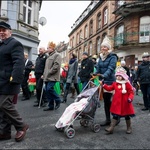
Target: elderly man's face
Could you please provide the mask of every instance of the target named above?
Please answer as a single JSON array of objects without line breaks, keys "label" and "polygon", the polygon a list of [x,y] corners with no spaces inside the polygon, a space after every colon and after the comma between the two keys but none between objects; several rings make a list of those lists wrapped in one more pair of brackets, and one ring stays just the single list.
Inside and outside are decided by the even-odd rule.
[{"label": "elderly man's face", "polygon": [[41,48],[43,47],[39,48],[39,54],[43,54],[45,52],[45,48]]},{"label": "elderly man's face", "polygon": [[28,54],[24,54],[24,58],[27,59],[28,58]]},{"label": "elderly man's face", "polygon": [[12,33],[11,30],[3,28],[4,27],[0,27],[0,39],[3,40],[4,40],[10,37]]},{"label": "elderly man's face", "polygon": [[144,56],[146,57],[142,57],[144,61],[149,61],[150,59],[149,60],[150,57],[148,56]]}]

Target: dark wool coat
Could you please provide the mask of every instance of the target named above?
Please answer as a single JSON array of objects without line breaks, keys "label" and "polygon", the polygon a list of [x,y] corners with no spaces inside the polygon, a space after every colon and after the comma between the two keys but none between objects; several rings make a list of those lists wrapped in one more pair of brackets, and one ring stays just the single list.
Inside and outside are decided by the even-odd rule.
[{"label": "dark wool coat", "polygon": [[48,54],[47,56],[44,52],[44,54],[39,54],[36,60],[35,65],[35,76],[38,75],[43,75],[44,70],[45,66],[46,58],[47,60]]},{"label": "dark wool coat", "polygon": [[122,84],[115,82],[114,81],[112,85],[108,85],[104,84],[103,87],[105,90],[110,91],[111,91],[115,90],[115,92],[113,96],[110,110],[111,113],[114,114],[121,116],[134,115],[135,112],[134,111],[133,104],[128,102],[128,98],[129,99],[133,100],[134,96],[133,88],[132,87],[130,83],[129,82],[125,83],[126,90],[127,92],[123,94],[122,91]]},{"label": "dark wool coat", "polygon": [[92,60],[88,58],[84,59],[83,59],[81,63],[81,67],[79,72],[78,75],[80,78],[81,82],[85,82],[90,80],[89,79],[91,78],[91,73],[93,73],[94,68],[94,64]]},{"label": "dark wool coat", "polygon": [[[12,37],[9,38],[3,41],[0,45],[0,94],[3,95],[11,95],[18,94],[20,91],[20,83],[21,83],[23,79],[24,67],[25,67],[24,60],[24,52],[22,44],[18,41]],[[12,77],[12,81],[10,81],[10,77]]]},{"label": "dark wool coat", "polygon": [[136,73],[135,80],[138,80],[140,84],[150,84],[150,62],[149,61],[145,62],[147,61],[143,61],[138,67],[138,69]]}]

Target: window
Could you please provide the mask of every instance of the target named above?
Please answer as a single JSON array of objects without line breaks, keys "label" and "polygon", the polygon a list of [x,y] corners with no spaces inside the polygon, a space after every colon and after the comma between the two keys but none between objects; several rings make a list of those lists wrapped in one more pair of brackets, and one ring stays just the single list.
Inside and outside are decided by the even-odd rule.
[{"label": "window", "polygon": [[118,27],[116,31],[116,35],[115,42],[116,45],[120,45],[123,44],[124,40],[124,25],[122,25]]},{"label": "window", "polygon": [[77,44],[79,44],[79,34],[78,32],[76,38]]},{"label": "window", "polygon": [[89,55],[92,55],[92,42],[90,42],[90,48]]},{"label": "window", "polygon": [[24,0],[23,5],[23,21],[28,24],[31,25],[32,25],[32,11],[33,13],[32,8],[32,2],[33,1],[29,0],[30,1]]},{"label": "window", "polygon": [[104,25],[107,24],[108,20],[108,11],[107,7],[104,11]]},{"label": "window", "polygon": [[100,52],[100,37],[98,37],[97,40],[97,54],[101,53]]},{"label": "window", "polygon": [[150,16],[143,16],[145,17],[141,17],[140,20],[140,28],[139,31],[140,29],[139,39],[139,43],[143,43],[150,42]]},{"label": "window", "polygon": [[83,40],[82,34],[82,30],[80,30],[79,41],[80,44],[81,42],[81,40]]},{"label": "window", "polygon": [[100,12],[97,16],[97,30],[101,28],[101,15]]},{"label": "window", "polygon": [[84,47],[84,51],[87,52],[88,52],[88,48],[86,44]]},{"label": "window", "polygon": [[103,32],[102,38],[102,42],[103,40],[105,37],[106,35],[107,37],[107,35],[106,31],[104,34]]},{"label": "window", "polygon": [[91,20],[90,23],[90,27],[89,32],[91,36],[93,33],[93,20]]},{"label": "window", "polygon": [[80,60],[81,58],[81,57],[83,53],[83,48],[82,50],[80,46],[79,50],[80,56]]},{"label": "window", "polygon": [[87,38],[88,34],[88,28],[86,24],[85,29],[85,38]]}]

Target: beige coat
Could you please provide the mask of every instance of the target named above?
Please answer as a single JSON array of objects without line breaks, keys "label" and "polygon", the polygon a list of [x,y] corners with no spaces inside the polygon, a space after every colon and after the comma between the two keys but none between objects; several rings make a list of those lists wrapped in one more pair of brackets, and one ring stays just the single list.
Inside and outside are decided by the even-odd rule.
[{"label": "beige coat", "polygon": [[62,59],[60,54],[58,52],[54,51],[51,53],[50,53],[46,61],[44,72],[43,76],[44,82],[53,81],[60,81],[60,73],[61,63]]}]

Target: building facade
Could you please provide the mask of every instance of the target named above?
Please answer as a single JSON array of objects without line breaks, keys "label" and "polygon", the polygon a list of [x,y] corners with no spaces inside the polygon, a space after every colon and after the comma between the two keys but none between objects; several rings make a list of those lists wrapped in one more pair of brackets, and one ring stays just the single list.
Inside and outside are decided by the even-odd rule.
[{"label": "building facade", "polygon": [[0,21],[4,21],[10,24],[12,28],[12,35],[23,44],[25,52],[27,52],[29,56],[29,60],[30,58],[34,63],[37,56],[37,48],[39,44],[39,40],[38,37],[39,33],[38,29],[39,25],[39,12],[41,7],[42,1],[43,0],[30,0],[16,1],[12,0],[6,1],[1,0],[0,3]]},{"label": "building facade", "polygon": [[57,45],[55,49],[55,50],[61,54],[62,58],[62,65],[64,63],[68,63],[69,59],[68,57],[70,56],[67,55],[68,51],[68,47],[69,43],[65,43],[64,41],[62,42],[61,42],[58,44]]},{"label": "building facade", "polygon": [[69,53],[73,52],[77,53],[79,59],[81,59],[81,55],[83,51],[87,51],[91,55],[95,55],[93,54],[99,55],[100,51],[100,46],[103,39],[106,35],[111,39],[112,43],[112,48],[117,55],[120,59],[118,60],[125,60],[128,67],[134,66],[141,62],[142,59],[141,56],[143,52],[150,52],[150,1],[142,0],[129,0],[131,1],[123,0],[117,0],[111,1],[101,0],[97,1],[93,0],[91,2],[75,22],[71,28],[72,29],[68,36],[69,36],[69,44],[70,48]]}]

